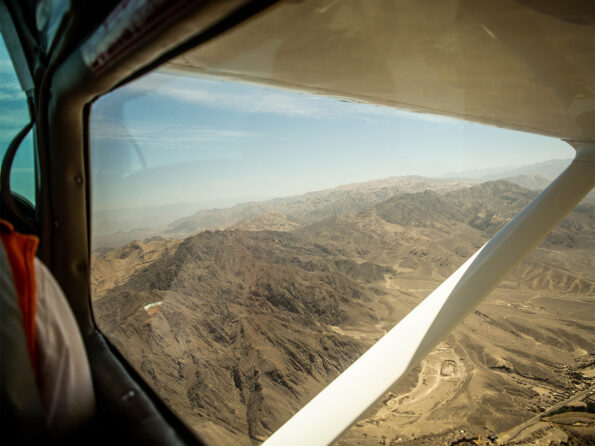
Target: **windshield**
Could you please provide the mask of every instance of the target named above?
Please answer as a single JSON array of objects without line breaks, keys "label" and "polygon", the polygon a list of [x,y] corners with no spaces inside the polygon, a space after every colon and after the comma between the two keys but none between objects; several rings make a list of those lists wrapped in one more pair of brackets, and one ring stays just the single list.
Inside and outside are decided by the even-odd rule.
[{"label": "windshield", "polygon": [[[163,399],[208,444],[251,444],[262,441],[347,367],[470,256],[571,161],[572,149],[559,140],[434,116],[409,113],[386,107],[227,80],[157,71],[103,97],[94,104],[91,115],[92,225],[92,277],[94,313],[99,327]],[[485,395],[471,403],[474,386],[498,386],[509,367],[544,377],[557,376],[560,342],[580,348],[575,332],[588,339],[592,321],[583,320],[584,329],[569,328],[564,319],[579,309],[581,296],[593,292],[595,276],[579,259],[593,258],[588,244],[576,242],[574,229],[592,220],[592,208],[585,208],[507,282],[393,391],[378,410],[348,433],[344,444],[364,438],[409,438],[456,428],[485,433],[486,419],[497,419],[498,429],[535,406],[532,384],[524,378],[507,382],[513,396]],[[535,275],[548,264],[552,275],[565,274],[572,280],[566,266],[572,264],[583,282],[580,289],[551,287]],[[528,312],[540,312],[536,330],[506,344],[527,313],[510,313],[521,297]],[[522,354],[535,340],[549,346],[539,359],[527,360]],[[512,413],[479,412],[486,396],[495,408],[510,403],[516,408]],[[548,384],[542,391],[544,405],[556,391]],[[561,295],[577,307],[560,306]],[[578,352],[565,360],[574,367]],[[552,328],[559,341],[545,335]]]}]

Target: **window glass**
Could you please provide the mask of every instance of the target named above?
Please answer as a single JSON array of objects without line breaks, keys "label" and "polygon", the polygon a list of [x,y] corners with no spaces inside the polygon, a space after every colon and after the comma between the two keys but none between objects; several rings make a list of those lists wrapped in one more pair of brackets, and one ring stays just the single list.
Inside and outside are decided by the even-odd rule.
[{"label": "window glass", "polygon": [[[15,136],[30,120],[26,96],[21,88],[3,40],[0,36],[0,156],[3,157],[10,143]],[[12,192],[19,194],[33,204],[35,203],[35,168],[33,139],[31,133],[22,141],[12,165],[10,185]]]},{"label": "window glass", "polygon": [[[569,163],[573,151],[561,141],[443,118],[405,113],[394,109],[212,78],[155,72],[97,100],[91,111],[92,226],[92,284],[94,313],[99,327],[171,408],[209,444],[251,444],[267,437],[378,339],[477,249]],[[553,347],[537,366],[529,364],[512,344],[481,354],[496,335],[506,337],[519,322],[507,312],[520,297],[534,298],[543,309],[541,328],[558,323],[556,292],[534,278],[546,260],[558,273],[571,261],[591,284],[595,277],[575,259],[591,257],[587,248],[574,240],[573,230],[593,217],[588,206],[566,229],[562,228],[522,270],[517,272],[467,324],[438,348],[384,403],[379,412],[347,434],[353,443],[367,436],[380,440],[396,433],[387,419],[406,425],[407,437],[460,426],[445,412],[437,425],[425,415],[439,399],[427,399],[434,387],[457,408],[468,395],[469,382],[488,366],[506,373],[506,367],[535,367],[536,373],[555,373],[547,366]],[[520,413],[532,405],[528,383],[511,383]],[[472,419],[464,429],[480,429],[469,413],[476,406],[469,402],[459,412]],[[472,381],[498,382],[500,371]],[[480,327],[491,318],[496,321],[487,330]],[[397,408],[408,399],[411,404],[401,412]],[[493,415],[505,425],[508,417]],[[554,390],[544,391],[544,402]]]}]

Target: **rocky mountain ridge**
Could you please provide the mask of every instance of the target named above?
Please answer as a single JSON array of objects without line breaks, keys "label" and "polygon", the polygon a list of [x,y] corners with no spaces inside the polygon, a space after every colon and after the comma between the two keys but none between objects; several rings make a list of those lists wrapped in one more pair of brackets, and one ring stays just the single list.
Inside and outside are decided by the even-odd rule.
[{"label": "rocky mountain ridge", "polygon": [[[371,192],[341,190],[333,192],[338,204],[286,204],[286,209],[302,209],[301,214],[289,217],[278,210],[237,222],[225,230],[203,231],[182,240],[150,239],[96,252],[93,261],[94,311],[102,330],[173,409],[206,440],[213,444],[255,444],[264,439],[336,376],[454,270],[530,200],[536,193],[502,180],[462,188],[401,193],[376,202],[383,193],[371,186]],[[595,206],[588,202],[581,204],[511,276],[408,378],[404,380],[373,417],[357,425],[346,437],[347,444],[370,444],[395,435],[395,425],[432,433],[465,423],[465,428],[483,434],[505,428],[519,418],[531,416],[538,398],[544,405],[557,389],[571,389],[571,380],[560,370],[560,360],[569,367],[594,351],[592,312],[595,283],[592,267],[595,238]],[[434,407],[430,397],[433,393],[445,403]],[[442,379],[431,371],[437,368],[450,378]],[[506,388],[506,395],[491,392],[493,388]],[[423,390],[435,379],[435,391]],[[542,347],[532,353],[535,341]],[[568,302],[560,306],[559,294]]]}]

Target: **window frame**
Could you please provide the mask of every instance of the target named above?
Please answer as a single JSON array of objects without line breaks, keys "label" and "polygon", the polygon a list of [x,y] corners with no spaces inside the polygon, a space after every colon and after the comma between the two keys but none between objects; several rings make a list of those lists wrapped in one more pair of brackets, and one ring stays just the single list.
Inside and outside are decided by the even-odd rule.
[{"label": "window frame", "polygon": [[179,54],[218,35],[271,5],[278,0],[252,0],[222,7],[216,2],[182,2],[188,7],[176,19],[164,23],[157,33],[153,28],[147,38],[136,45],[125,58],[118,59],[101,73],[92,73],[81,54],[88,35],[76,35],[76,19],[65,25],[64,35],[75,33],[73,41],[57,45],[58,52],[50,62],[56,62],[47,68],[50,75],[44,77],[38,87],[36,108],[38,117],[39,153],[41,176],[41,190],[40,243],[39,256],[51,269],[65,293],[81,330],[89,358],[98,401],[116,426],[116,432],[126,432],[134,443],[153,444],[186,444],[199,445],[204,443],[163,402],[101,333],[95,324],[91,306],[90,283],[90,210],[89,118],[91,105],[99,97],[157,67]]}]

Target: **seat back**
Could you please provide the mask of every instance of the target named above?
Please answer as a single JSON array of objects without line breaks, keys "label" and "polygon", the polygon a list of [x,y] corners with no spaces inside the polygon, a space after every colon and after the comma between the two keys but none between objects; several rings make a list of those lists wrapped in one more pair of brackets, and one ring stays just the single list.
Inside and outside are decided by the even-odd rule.
[{"label": "seat back", "polygon": [[[34,374],[29,355],[22,319],[22,314],[19,306],[10,266],[4,246],[0,242],[0,399],[0,428],[4,439],[8,438],[21,441],[15,444],[23,444],[22,440],[31,442],[45,438],[45,415],[41,404]],[[13,444],[9,442],[3,442],[5,444]]]}]

